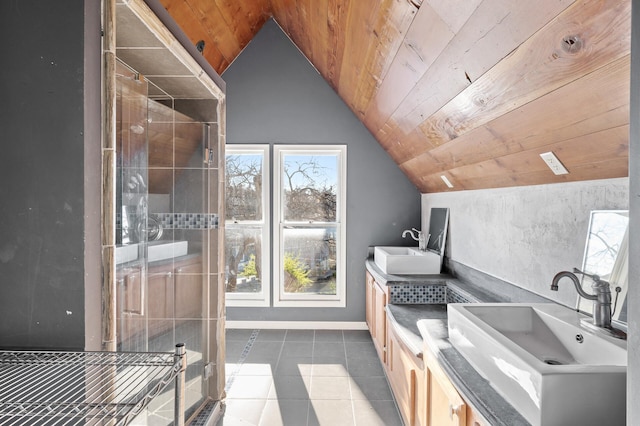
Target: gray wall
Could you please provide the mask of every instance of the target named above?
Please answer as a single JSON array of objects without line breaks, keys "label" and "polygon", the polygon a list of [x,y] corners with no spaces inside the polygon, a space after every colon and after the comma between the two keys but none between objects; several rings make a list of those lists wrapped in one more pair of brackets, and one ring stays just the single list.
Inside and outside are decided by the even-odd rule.
[{"label": "gray wall", "polygon": [[227,308],[227,320],[347,321],[365,321],[364,263],[369,245],[416,245],[401,238],[402,230],[420,225],[420,195],[378,143],[274,22],[270,20],[222,76],[227,85],[227,144],[253,143],[288,144],[346,144],[348,165],[347,190],[347,308]]},{"label": "gray wall", "polygon": [[430,194],[422,195],[423,220],[427,221],[431,207],[450,207],[450,220],[446,254],[448,258],[506,281],[550,299],[574,307],[577,296],[574,288],[569,285],[561,285],[558,292],[551,292],[550,287],[551,280],[557,272],[582,266],[583,257],[591,210],[618,209],[628,210],[628,178],[496,189]]},{"label": "gray wall", "polygon": [[0,157],[0,286],[0,346],[9,347],[84,348],[84,341],[84,150],[84,44],[84,0],[46,2],[35,0],[22,0],[18,2],[0,2],[0,55],[3,59],[0,78],[3,101],[0,107],[0,123],[3,151]]},{"label": "gray wall", "polygon": [[631,91],[630,120],[631,124],[630,133],[630,165],[629,169],[630,193],[630,234],[629,291],[628,295],[630,309],[628,314],[629,322],[627,394],[627,423],[631,425],[637,422],[640,417],[640,367],[640,308],[640,263],[637,259],[640,259],[640,0],[632,0],[632,32]]}]

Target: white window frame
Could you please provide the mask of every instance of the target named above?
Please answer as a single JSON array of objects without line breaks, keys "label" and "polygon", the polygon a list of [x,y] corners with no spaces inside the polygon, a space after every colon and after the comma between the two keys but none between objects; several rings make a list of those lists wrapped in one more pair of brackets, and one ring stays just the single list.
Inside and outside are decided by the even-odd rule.
[{"label": "white window frame", "polygon": [[227,306],[234,307],[261,307],[270,306],[271,294],[271,285],[270,278],[271,274],[270,237],[271,233],[270,226],[271,221],[270,218],[270,165],[269,144],[227,144],[225,148],[225,163],[227,155],[241,154],[260,154],[263,156],[262,179],[262,206],[263,216],[261,221],[235,221],[225,220],[225,228],[241,225],[251,226],[254,225],[262,226],[262,275],[261,279],[262,289],[261,293],[229,293],[225,292],[225,301]]},{"label": "white window frame", "polygon": [[[347,149],[346,145],[274,145],[273,160],[274,181],[273,198],[273,226],[274,232],[273,253],[274,307],[346,307],[346,223]],[[338,241],[336,245],[336,295],[298,294],[286,294],[282,282],[283,259],[282,246],[284,224],[284,211],[283,207],[284,193],[282,185],[282,176],[283,156],[291,153],[299,155],[307,154],[312,155],[316,153],[320,155],[333,154],[338,156],[338,170],[339,180],[337,202],[336,222],[328,222],[332,225],[335,224],[337,228]],[[289,222],[285,225],[304,225],[305,223]]]}]

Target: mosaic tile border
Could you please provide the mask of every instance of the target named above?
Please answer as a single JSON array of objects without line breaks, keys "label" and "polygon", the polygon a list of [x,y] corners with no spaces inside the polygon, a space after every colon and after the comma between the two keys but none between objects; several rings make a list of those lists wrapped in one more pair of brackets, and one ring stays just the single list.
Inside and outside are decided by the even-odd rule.
[{"label": "mosaic tile border", "polygon": [[219,225],[219,218],[218,214],[190,213],[153,213],[159,219],[161,224],[164,229],[218,229]]},{"label": "mosaic tile border", "polygon": [[469,299],[454,289],[447,287],[446,303],[473,303],[473,301]]},{"label": "mosaic tile border", "polygon": [[463,303],[471,303],[475,302],[455,289],[445,285],[427,285],[389,285],[390,303],[395,304],[428,304]]},{"label": "mosaic tile border", "polygon": [[442,304],[446,303],[447,297],[446,298],[447,289],[446,285],[390,285],[389,291],[390,295],[390,303],[395,304]]},{"label": "mosaic tile border", "polygon": [[[157,217],[164,229],[219,229],[219,218],[218,214],[188,213],[154,213],[150,215]],[[122,214],[116,214],[116,229],[122,229]]]}]

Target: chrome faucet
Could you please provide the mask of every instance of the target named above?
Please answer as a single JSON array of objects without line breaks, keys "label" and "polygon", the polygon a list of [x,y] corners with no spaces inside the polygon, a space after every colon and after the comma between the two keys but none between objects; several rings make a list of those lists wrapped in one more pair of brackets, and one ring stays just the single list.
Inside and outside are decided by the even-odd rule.
[{"label": "chrome faucet", "polygon": [[[611,324],[612,313],[611,306],[611,294],[610,285],[607,281],[601,280],[598,275],[585,273],[574,267],[573,272],[565,271],[560,272],[554,276],[551,286],[551,290],[558,291],[558,282],[565,277],[571,279],[579,295],[585,299],[594,301],[593,320],[593,327],[605,330],[608,334],[618,338],[626,339],[626,334],[620,330],[614,329]],[[589,294],[584,291],[578,278],[576,273],[589,277],[594,281],[592,287],[596,294]]]},{"label": "chrome faucet", "polygon": [[[419,250],[426,251],[428,241],[430,237],[430,234],[426,235],[422,232],[416,229],[415,227],[410,230],[404,230],[402,234],[403,239],[404,237],[405,239],[408,233],[414,240],[418,241],[419,245]],[[417,236],[413,233],[416,232]]]}]

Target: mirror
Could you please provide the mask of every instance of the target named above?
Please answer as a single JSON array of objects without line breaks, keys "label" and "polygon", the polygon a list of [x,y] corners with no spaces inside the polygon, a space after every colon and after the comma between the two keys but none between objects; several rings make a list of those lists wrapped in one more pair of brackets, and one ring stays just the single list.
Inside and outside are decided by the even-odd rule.
[{"label": "mirror", "polygon": [[448,222],[449,212],[449,208],[431,208],[428,234],[430,235],[427,245],[427,249],[441,255],[443,254],[446,241]]},{"label": "mirror", "polygon": [[[626,298],[628,286],[628,210],[596,210],[591,212],[590,221],[585,247],[585,251],[582,268],[584,272],[598,275],[601,279],[610,282],[612,294],[612,306],[613,320],[621,322],[627,322],[627,309]],[[591,315],[593,310],[593,303],[578,296],[577,309]],[[582,286],[586,292],[593,294],[591,287],[593,282],[589,277],[583,277]]]}]

